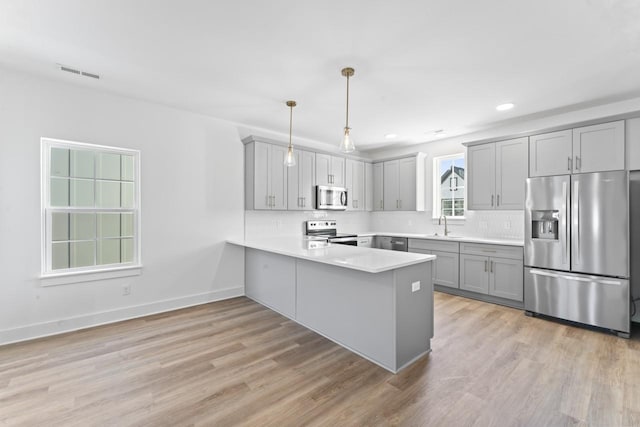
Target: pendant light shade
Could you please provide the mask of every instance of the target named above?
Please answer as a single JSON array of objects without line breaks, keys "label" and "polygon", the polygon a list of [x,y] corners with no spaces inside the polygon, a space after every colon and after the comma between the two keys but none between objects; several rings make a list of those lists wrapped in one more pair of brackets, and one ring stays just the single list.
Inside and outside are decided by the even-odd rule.
[{"label": "pendant light shade", "polygon": [[339,147],[341,152],[348,153],[355,151],[355,145],[352,136],[350,135],[349,118],[349,80],[354,74],[354,69],[349,67],[348,67],[341,70],[341,74],[347,78],[346,105],[346,118],[343,137]]},{"label": "pendant light shade", "polygon": [[296,165],[296,161],[293,150],[292,139],[292,114],[293,108],[297,105],[295,101],[287,101],[286,104],[290,109],[290,118],[289,139],[289,143],[287,153],[285,158],[284,165],[288,167],[292,167]]}]

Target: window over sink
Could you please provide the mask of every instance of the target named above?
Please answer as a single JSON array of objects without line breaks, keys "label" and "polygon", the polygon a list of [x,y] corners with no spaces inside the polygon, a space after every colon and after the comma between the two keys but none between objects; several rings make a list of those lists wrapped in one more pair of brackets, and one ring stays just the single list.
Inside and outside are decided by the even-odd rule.
[{"label": "window over sink", "polygon": [[465,185],[465,157],[463,152],[458,154],[449,155],[434,158],[433,205],[433,217],[438,218],[442,215],[453,218],[464,218],[466,204]]}]

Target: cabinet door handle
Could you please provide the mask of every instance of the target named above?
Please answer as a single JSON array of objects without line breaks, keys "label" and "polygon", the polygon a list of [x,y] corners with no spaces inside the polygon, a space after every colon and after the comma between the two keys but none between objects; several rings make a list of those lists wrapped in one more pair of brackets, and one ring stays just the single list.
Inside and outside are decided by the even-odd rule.
[{"label": "cabinet door handle", "polygon": [[493,273],[493,263],[495,262],[491,261],[490,262],[490,273]]},{"label": "cabinet door handle", "polygon": [[487,272],[488,267],[487,265],[488,261],[486,259],[484,262],[484,272]]},{"label": "cabinet door handle", "polygon": [[496,206],[500,206],[500,196],[498,193],[497,198],[497,202]]},{"label": "cabinet door handle", "polygon": [[575,161],[576,167],[575,165],[576,170],[580,171],[580,157],[578,156],[575,157]]},{"label": "cabinet door handle", "polygon": [[572,159],[570,155],[568,158],[568,162],[567,167],[568,171],[571,171],[572,169]]}]

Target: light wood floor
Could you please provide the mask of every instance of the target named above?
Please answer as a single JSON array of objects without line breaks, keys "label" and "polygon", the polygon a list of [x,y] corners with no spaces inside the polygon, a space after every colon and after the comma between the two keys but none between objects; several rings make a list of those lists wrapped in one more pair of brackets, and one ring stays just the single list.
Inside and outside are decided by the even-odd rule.
[{"label": "light wood floor", "polygon": [[426,426],[595,425],[599,426],[640,425],[640,341],[637,333],[629,340],[524,315],[521,311],[443,294],[435,293],[436,335],[432,342],[433,352],[396,376],[244,297],[0,348],[0,425],[55,426],[59,425],[170,426],[195,425],[218,426],[246,425],[295,426],[305,425],[348,426],[395,425]]}]

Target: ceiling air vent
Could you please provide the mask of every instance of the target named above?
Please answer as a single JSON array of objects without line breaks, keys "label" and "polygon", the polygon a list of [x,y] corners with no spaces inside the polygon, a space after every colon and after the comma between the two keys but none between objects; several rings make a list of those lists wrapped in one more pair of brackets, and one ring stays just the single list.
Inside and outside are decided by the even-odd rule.
[{"label": "ceiling air vent", "polygon": [[95,79],[99,79],[100,77],[99,75],[69,67],[64,65],[58,64],[59,67],[61,71],[69,72],[70,73],[84,76],[89,77]]}]

